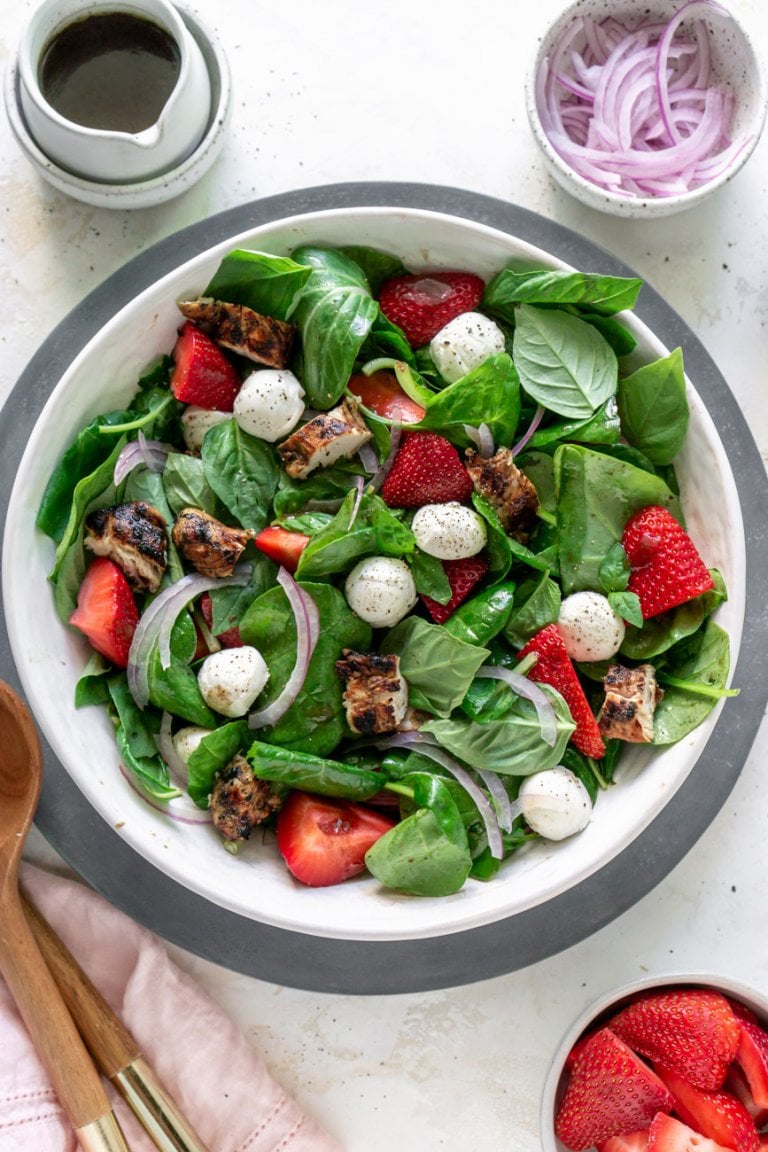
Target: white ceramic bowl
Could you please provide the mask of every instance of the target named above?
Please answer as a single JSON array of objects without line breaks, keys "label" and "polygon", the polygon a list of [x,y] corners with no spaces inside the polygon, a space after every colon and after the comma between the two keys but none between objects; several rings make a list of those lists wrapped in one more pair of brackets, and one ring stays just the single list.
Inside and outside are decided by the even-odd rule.
[{"label": "white ceramic bowl", "polygon": [[[600,21],[612,15],[631,28],[650,19],[669,20],[682,6],[684,0],[575,0],[552,23],[541,38],[536,58],[526,80],[526,106],[529,122],[548,171],[565,190],[590,207],[616,216],[644,219],[667,216],[695,206],[733,178],[752,154],[763,129],[768,109],[768,77],[762,57],[747,28],[733,16],[724,16],[714,7],[707,13],[695,12],[692,17],[705,18],[712,52],[712,76],[735,95],[735,108],[731,134],[735,138],[743,133],[749,141],[729,168],[720,175],[690,192],[678,195],[641,198],[605,190],[577,173],[552,145],[543,128],[536,98],[536,78],[542,60],[548,57],[564,31],[580,16]],[[574,49],[581,50],[584,38],[578,37],[573,43]]]},{"label": "white ceramic bowl", "polygon": [[763,1027],[768,1027],[768,994],[731,977],[701,971],[691,972],[669,972],[646,977],[609,991],[588,1007],[572,1024],[564,1036],[551,1062],[545,1081],[540,1110],[540,1128],[542,1152],[568,1152],[555,1134],[554,1123],[557,1108],[565,1086],[565,1062],[573,1046],[579,1038],[603,1017],[614,1014],[638,993],[684,987],[705,988],[721,993],[731,999],[738,1001],[757,1015]]},{"label": "white ceramic bowl", "polygon": [[[492,923],[546,902],[599,870],[647,827],[692,770],[716,722],[720,706],[685,741],[655,753],[638,747],[626,750],[617,785],[599,799],[593,821],[583,833],[564,842],[534,844],[507,863],[493,882],[470,882],[455,897],[416,900],[383,890],[368,876],[318,891],[293,882],[273,844],[256,835],[236,858],[224,850],[214,830],[173,823],[140,800],[121,777],[110,722],[102,709],[74,710],[74,688],[86,659],[86,645],[58,622],[47,577],[53,546],[34,529],[35,515],[50,469],[79,430],[98,413],[124,404],[133,393],[140,370],[158,354],[171,350],[180,318],[174,301],[201,292],[226,252],[237,246],[285,255],[302,243],[370,245],[399,255],[410,268],[466,268],[487,278],[513,259],[534,267],[564,267],[557,259],[509,235],[479,224],[422,210],[367,208],[323,211],[265,225],[227,240],[168,274],[116,314],[67,369],[44,408],[22,459],[10,501],[4,545],[3,597],[12,648],[27,698],[52,748],[95,809],[136,850],[169,876],[215,903],[262,922],[320,936],[369,940],[426,938]],[[691,427],[679,465],[688,526],[710,564],[722,570],[731,594],[718,619],[731,635],[733,663],[740,644],[745,592],[744,536],[738,497],[729,463],[707,411],[691,386]],[[633,316],[626,321],[638,340],[636,358],[654,360],[667,351],[654,335]]]}]

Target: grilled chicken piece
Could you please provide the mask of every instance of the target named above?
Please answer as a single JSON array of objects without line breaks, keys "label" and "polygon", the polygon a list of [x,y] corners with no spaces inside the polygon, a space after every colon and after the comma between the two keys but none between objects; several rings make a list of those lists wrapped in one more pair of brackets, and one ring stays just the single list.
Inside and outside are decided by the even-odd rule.
[{"label": "grilled chicken piece", "polygon": [[654,714],[656,706],[663,696],[663,690],[658,686],[653,665],[645,664],[630,668],[617,664],[611,664],[604,679],[605,700],[597,721],[604,739],[617,738],[627,742],[648,743],[653,742],[654,730]]},{"label": "grilled chicken piece", "polygon": [[296,331],[293,325],[272,317],[265,316],[244,305],[223,302],[209,297],[201,297],[193,300],[179,302],[177,306],[185,317],[206,326],[216,343],[253,361],[275,368],[284,368],[289,361]]},{"label": "grilled chicken piece", "polygon": [[91,512],[85,519],[85,545],[96,555],[109,557],[122,569],[130,586],[138,592],[155,592],[160,585],[167,563],[167,526],[164,517],[152,506],[142,501],[124,503]]},{"label": "grilled chicken piece", "polygon": [[207,577],[222,578],[231,575],[253,533],[247,530],[229,527],[202,510],[190,507],[183,509],[178,515],[172,530],[172,540],[181,555],[197,572]]},{"label": "grilled chicken piece", "polygon": [[539,506],[538,496],[535,487],[525,474],[514,464],[512,452],[507,448],[502,448],[489,458],[484,458],[470,448],[466,452],[466,466],[476,490],[490,503],[496,512],[507,534],[525,543],[534,524]]},{"label": "grilled chicken piece", "polygon": [[327,467],[341,458],[351,457],[370,439],[372,434],[359,414],[357,403],[346,397],[336,408],[319,414],[301,427],[277,447],[287,473],[294,479],[305,479],[316,467]]},{"label": "grilled chicken piece", "polygon": [[362,654],[349,649],[343,649],[342,658],[336,662],[336,668],[345,686],[343,697],[348,725],[353,732],[362,735],[379,734],[395,731],[406,716],[408,701],[408,686],[399,671],[399,657],[395,655]]},{"label": "grilled chicken piece", "polygon": [[232,842],[248,839],[255,828],[279,810],[283,802],[282,797],[272,790],[270,783],[255,777],[252,768],[244,756],[237,754],[226,766],[217,773],[209,801],[213,824],[226,840]]}]

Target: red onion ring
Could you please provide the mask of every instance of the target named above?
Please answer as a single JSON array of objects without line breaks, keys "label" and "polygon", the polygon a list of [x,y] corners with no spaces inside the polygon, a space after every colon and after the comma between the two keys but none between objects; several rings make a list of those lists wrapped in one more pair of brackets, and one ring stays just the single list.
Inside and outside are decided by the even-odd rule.
[{"label": "red onion ring", "polygon": [[390,448],[387,457],[379,468],[372,476],[370,482],[370,486],[374,492],[377,492],[383,484],[391,468],[398,450],[402,434],[402,427],[394,424],[390,428]]},{"label": "red onion ring", "polygon": [[292,705],[302,688],[319,635],[319,615],[315,603],[309,594],[299,586],[287,570],[281,567],[276,580],[284,590],[294,615],[297,635],[296,657],[293,669],[282,691],[268,706],[248,716],[248,726],[253,729],[274,725]]},{"label": "red onion ring", "polygon": [[183,824],[196,825],[208,824],[212,822],[211,812],[198,808],[188,796],[182,796],[171,799],[164,804],[149,795],[139,784],[121,761],[119,767],[122,775],[133,791],[150,807],[173,820]]},{"label": "red onion ring", "polygon": [[118,456],[113,473],[113,483],[117,487],[137,465],[144,464],[150,471],[157,472],[163,471],[168,454],[174,450],[171,446],[155,440],[147,440],[139,430],[138,438],[127,443]]},{"label": "red onion ring", "polygon": [[517,444],[511,450],[513,458],[521,453],[539,426],[543,417],[545,410],[543,406],[539,405],[536,410],[529,426],[526,432]]},{"label": "red onion ring", "polygon": [[155,739],[158,750],[162,758],[169,770],[169,774],[173,782],[182,790],[186,791],[188,782],[188,767],[186,763],[178,753],[174,744],[171,730],[172,716],[167,712],[163,712],[159,732]]},{"label": "red onion ring", "polygon": [[482,423],[477,427],[467,424],[463,425],[464,432],[472,440],[476,447],[480,456],[487,459],[493,456],[495,451],[495,446],[492,432],[487,423]]},{"label": "red onion ring", "polygon": [[555,745],[557,738],[557,724],[555,712],[551,702],[541,687],[514,670],[496,666],[482,665],[475,674],[479,678],[489,678],[501,680],[507,684],[515,694],[527,700],[534,706],[540,725],[542,740],[551,747]]},{"label": "red onion ring", "polygon": [[347,531],[351,531],[357,517],[363,495],[365,484],[364,478],[361,476],[356,477],[356,485],[357,491],[350,518],[349,523],[347,527]]}]

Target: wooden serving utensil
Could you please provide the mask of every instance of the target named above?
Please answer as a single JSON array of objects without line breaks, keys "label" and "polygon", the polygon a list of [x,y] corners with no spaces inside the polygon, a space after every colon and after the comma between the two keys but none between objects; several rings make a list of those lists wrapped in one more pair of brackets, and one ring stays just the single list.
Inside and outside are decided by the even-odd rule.
[{"label": "wooden serving utensil", "polygon": [[35,1047],[47,1071],[50,1081],[84,1152],[129,1152],[100,1078],[32,934],[21,904],[18,883],[18,869],[24,843],[36,810],[42,782],[42,756],[35,724],[25,704],[8,685],[0,680],[0,969]]},{"label": "wooden serving utensil", "polygon": [[208,1152],[205,1146],[143,1058],[136,1042],[49,923],[26,894],[22,894],[22,903],[40,949],[87,1047],[98,1068],[118,1089],[161,1152]]}]

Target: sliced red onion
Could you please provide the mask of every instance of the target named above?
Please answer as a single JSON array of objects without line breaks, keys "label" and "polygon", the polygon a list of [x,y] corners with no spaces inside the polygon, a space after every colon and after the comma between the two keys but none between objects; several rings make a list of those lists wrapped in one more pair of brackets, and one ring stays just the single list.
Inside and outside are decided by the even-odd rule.
[{"label": "sliced red onion", "polygon": [[187,575],[158,594],[141,616],[130,646],[128,665],[126,670],[129,689],[139,708],[144,709],[149,700],[149,685],[148,670],[150,657],[157,643],[160,656],[161,666],[166,669],[171,663],[170,638],[172,629],[182,609],[203,592],[232,585],[241,586],[247,584],[250,574],[250,565],[239,565],[230,577],[216,579],[195,574]]},{"label": "sliced red onion", "polygon": [[155,739],[158,750],[164,762],[168,768],[170,777],[174,784],[186,792],[188,780],[188,767],[186,763],[176,750],[172,735],[172,716],[167,712],[163,712],[159,732]]},{"label": "sliced red onion", "polygon": [[390,428],[390,448],[387,456],[379,469],[371,476],[370,486],[375,493],[381,488],[392,466],[400,443],[402,433],[400,425],[392,425]]},{"label": "sliced red onion", "polygon": [[270,704],[248,716],[248,726],[253,729],[274,725],[292,705],[302,688],[319,635],[319,616],[315,602],[308,593],[299,586],[287,570],[281,567],[278,573],[277,580],[285,592],[294,615],[297,635],[296,657],[293,669],[282,691]]},{"label": "sliced red onion", "polygon": [[[599,23],[581,16],[567,27],[540,68],[536,80],[536,100],[543,128],[554,148],[580,176],[601,187],[632,196],[669,196],[692,190],[724,174],[737,163],[749,141],[744,135],[734,142],[728,136],[734,97],[711,81],[711,55],[706,22],[695,20],[690,38],[679,37],[680,24],[692,15],[716,12],[728,16],[717,0],[688,0],[667,23],[645,22],[630,32],[610,18]],[[580,52],[574,47],[579,42],[585,44]]]},{"label": "sliced red onion", "polygon": [[119,765],[121,773],[130,787],[147,805],[171,819],[183,824],[196,825],[202,825],[211,823],[212,819],[210,812],[199,808],[188,796],[184,795],[171,799],[164,803],[151,796],[143,788],[121,761]]},{"label": "sliced red onion", "polygon": [[358,454],[363,465],[367,473],[372,474],[378,473],[379,465],[378,458],[375,451],[370,443],[366,443],[359,449]]},{"label": "sliced red onion", "polygon": [[168,454],[174,450],[172,446],[155,440],[147,440],[139,430],[138,438],[127,443],[120,453],[115,464],[113,480],[115,486],[119,485],[137,465],[144,464],[150,471],[157,472],[163,471]]},{"label": "sliced red onion", "polygon": [[522,815],[524,817],[526,813],[526,808],[538,808],[563,813],[569,813],[571,806],[566,799],[554,796],[535,793],[516,797],[510,804],[510,814],[513,820]]},{"label": "sliced red onion", "polygon": [[529,426],[526,432],[517,444],[511,449],[513,458],[522,453],[522,452],[539,426],[544,415],[544,406],[538,405]]},{"label": "sliced red onion", "polygon": [[528,677],[508,668],[488,665],[482,665],[475,674],[479,678],[493,678],[505,682],[515,694],[527,700],[534,706],[540,725],[542,740],[551,747],[555,745],[557,738],[557,721],[552,703],[539,685],[532,682]]},{"label": "sliced red onion", "polygon": [[514,818],[512,814],[511,803],[509,796],[503,782],[497,773],[487,769],[475,768],[477,774],[491,795],[496,811],[498,823],[502,831],[509,832],[511,831]]},{"label": "sliced red onion", "polygon": [[464,423],[463,428],[467,436],[472,440],[476,447],[480,456],[487,459],[493,456],[495,451],[495,446],[492,432],[487,423],[482,423],[477,427]]},{"label": "sliced red onion", "polygon": [[441,765],[456,780],[472,799],[478,810],[487,834],[489,850],[494,858],[503,859],[503,845],[500,823],[493,806],[483,790],[476,782],[468,770],[458,763],[425,735],[415,731],[396,734],[377,742],[376,746],[380,748],[391,747],[404,747],[409,748]]},{"label": "sliced red onion", "polygon": [[358,514],[365,486],[365,482],[362,476],[356,477],[356,485],[357,491],[350,518],[349,523],[347,527],[347,531],[351,531]]}]

